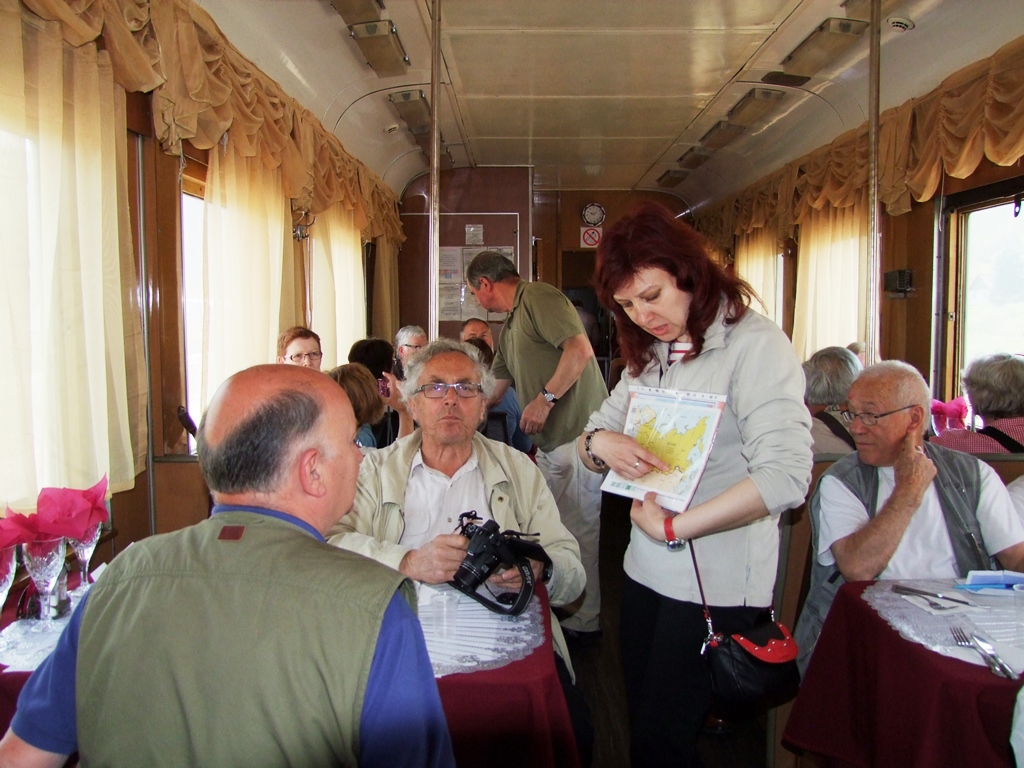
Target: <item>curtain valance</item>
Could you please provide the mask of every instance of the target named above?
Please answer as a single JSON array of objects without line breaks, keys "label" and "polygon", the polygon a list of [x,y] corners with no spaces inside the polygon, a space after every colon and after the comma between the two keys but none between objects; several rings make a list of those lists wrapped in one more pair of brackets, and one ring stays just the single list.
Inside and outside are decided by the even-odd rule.
[{"label": "curtain valance", "polygon": [[[929,94],[884,112],[880,117],[879,148],[879,200],[891,216],[909,212],[912,199],[925,202],[936,194],[944,172],[957,179],[971,175],[985,156],[996,165],[1010,166],[1024,155],[1024,36],[1000,48],[994,55],[954,73]],[[826,205],[844,209],[864,199],[868,180],[867,124],[841,135],[827,145],[791,163],[739,193],[695,215],[698,229],[723,246],[730,246],[733,236],[761,226],[772,226],[781,234]]]},{"label": "curtain valance", "polygon": [[180,155],[182,140],[188,140],[201,149],[209,149],[226,138],[242,156],[258,157],[269,169],[280,167],[285,195],[291,199],[292,210],[319,213],[339,202],[352,211],[365,239],[384,236],[396,244],[403,241],[395,194],[361,162],[347,153],[336,136],[326,131],[317,118],[238,52],[204,10],[188,0],[22,0],[23,6],[42,18],[60,22],[65,41],[76,46],[99,39],[110,55],[115,81],[129,91],[151,92],[154,132],[167,152]]}]

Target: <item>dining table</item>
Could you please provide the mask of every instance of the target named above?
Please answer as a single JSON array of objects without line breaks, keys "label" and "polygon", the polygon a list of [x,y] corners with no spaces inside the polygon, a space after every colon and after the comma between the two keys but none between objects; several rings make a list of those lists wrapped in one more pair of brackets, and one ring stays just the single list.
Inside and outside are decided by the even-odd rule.
[{"label": "dining table", "polygon": [[[447,669],[436,678],[451,737],[457,765],[461,768],[523,768],[578,768],[580,764],[571,720],[554,661],[551,620],[547,592],[542,584],[538,584],[529,611],[539,630],[536,646],[513,660],[467,665],[458,671]],[[6,732],[15,712],[18,695],[30,675],[29,671],[12,671],[0,666],[0,733]],[[13,589],[0,615],[0,629],[15,621],[19,592]],[[465,596],[460,611],[467,612],[470,602]],[[429,634],[428,621],[421,613],[425,634]]]},{"label": "dining table", "polygon": [[[783,734],[783,743],[789,748],[827,758],[826,765],[869,768],[954,768],[1015,766],[1009,739],[1013,712],[1022,681],[994,675],[974,648],[958,648],[950,630],[955,626],[994,640],[1018,673],[1024,664],[1024,650],[1009,643],[1019,643],[1020,624],[1013,617],[1013,598],[957,591],[952,581],[904,583],[952,597],[953,601],[917,596],[904,596],[893,592],[893,582],[856,582],[844,584],[838,591],[822,629]],[[964,607],[955,600],[970,602],[975,607]]]}]

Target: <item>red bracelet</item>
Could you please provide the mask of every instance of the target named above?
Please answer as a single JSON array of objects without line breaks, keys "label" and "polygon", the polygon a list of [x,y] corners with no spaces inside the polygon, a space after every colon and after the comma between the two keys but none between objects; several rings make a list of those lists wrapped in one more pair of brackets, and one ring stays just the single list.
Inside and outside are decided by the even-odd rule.
[{"label": "red bracelet", "polygon": [[679,539],[674,530],[672,523],[674,519],[675,515],[665,517],[664,524],[666,539],[666,544],[669,550],[673,550],[681,548],[684,544],[684,541]]}]

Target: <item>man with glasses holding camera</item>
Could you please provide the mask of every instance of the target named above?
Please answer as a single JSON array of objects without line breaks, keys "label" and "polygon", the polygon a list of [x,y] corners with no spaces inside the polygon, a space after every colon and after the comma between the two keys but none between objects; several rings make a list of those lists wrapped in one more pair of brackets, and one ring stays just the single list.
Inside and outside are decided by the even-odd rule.
[{"label": "man with glasses holding camera", "polygon": [[804,669],[835,593],[845,580],[948,578],[965,577],[968,571],[1001,567],[1019,571],[1024,565],[1024,525],[998,475],[986,464],[969,455],[923,442],[928,423],[931,397],[928,386],[916,369],[901,361],[886,361],[866,368],[851,385],[846,406],[841,412],[858,449],[826,470],[809,503],[813,532],[814,560],[809,594],[795,633]]},{"label": "man with glasses holding camera", "polygon": [[309,329],[301,326],[295,326],[284,331],[279,337],[277,343],[277,363],[303,366],[319,371],[321,368],[322,354],[320,338],[316,333]]},{"label": "man with glasses holding camera", "polygon": [[[328,541],[389,565],[407,576],[432,585],[450,581],[465,558],[469,539],[457,532],[462,512],[475,511],[481,523],[493,519],[501,529],[533,534],[553,563],[548,570],[538,561],[530,561],[537,582],[545,582],[552,606],[572,602],[583,590],[585,577],[576,541],[561,522],[555,502],[539,470],[526,455],[506,445],[483,437],[477,430],[495,386],[495,379],[473,346],[442,337],[407,359],[405,380],[400,384],[401,393],[420,429],[363,459],[353,511],[336,524]],[[564,662],[559,672],[567,684],[569,656],[558,623],[552,619],[554,649]],[[522,579],[518,571],[511,569],[491,575],[490,581],[504,587],[518,590]]]}]

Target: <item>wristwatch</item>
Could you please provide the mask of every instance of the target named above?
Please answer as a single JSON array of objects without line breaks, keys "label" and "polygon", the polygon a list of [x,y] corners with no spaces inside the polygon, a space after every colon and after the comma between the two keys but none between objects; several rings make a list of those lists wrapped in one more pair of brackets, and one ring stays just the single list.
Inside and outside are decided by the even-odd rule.
[{"label": "wristwatch", "polygon": [[680,549],[685,545],[685,541],[678,538],[672,525],[675,515],[671,515],[664,518],[664,524],[666,539],[666,546],[670,551],[674,551]]},{"label": "wristwatch", "polygon": [[548,404],[552,405],[558,402],[558,398],[547,390],[546,388],[542,388],[541,393],[545,400]]}]

